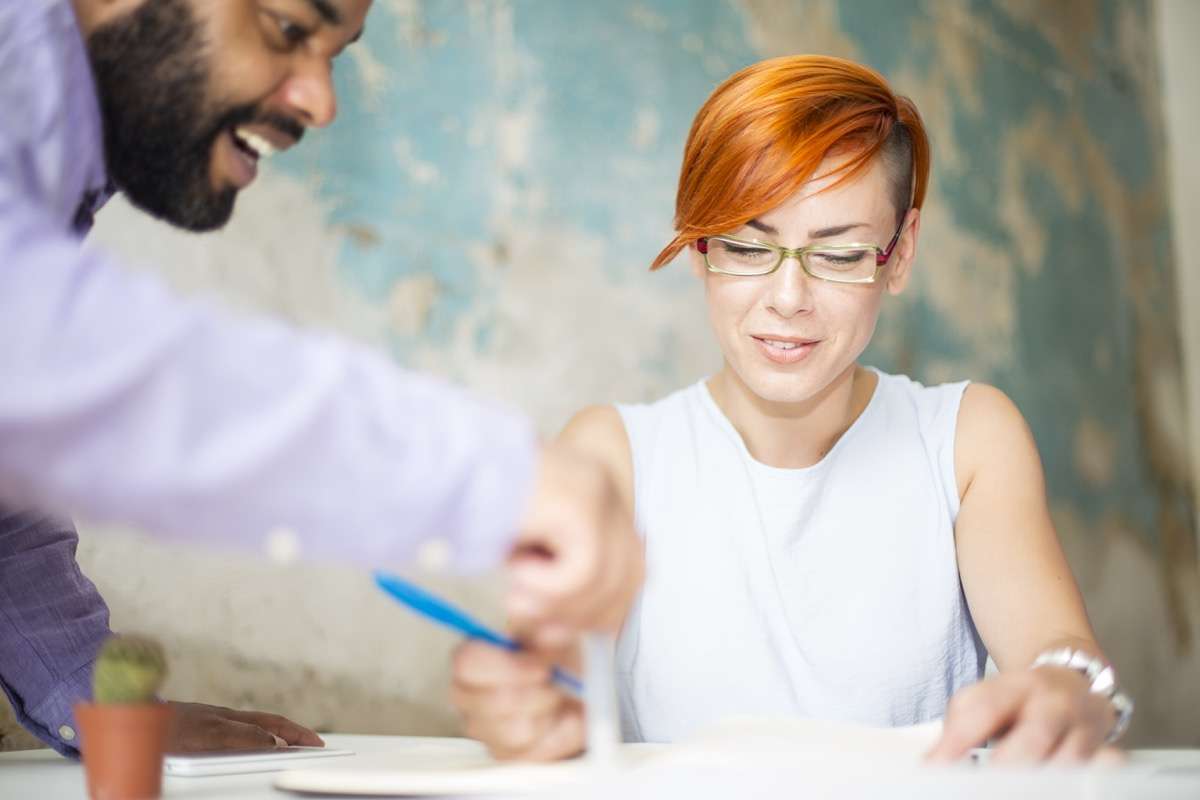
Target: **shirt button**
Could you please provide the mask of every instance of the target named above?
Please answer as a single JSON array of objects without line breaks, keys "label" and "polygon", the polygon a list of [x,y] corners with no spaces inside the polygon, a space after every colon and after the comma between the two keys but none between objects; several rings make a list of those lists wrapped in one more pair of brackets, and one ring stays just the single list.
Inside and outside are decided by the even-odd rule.
[{"label": "shirt button", "polygon": [[297,560],[300,553],[300,543],[297,533],[291,528],[284,526],[278,526],[268,532],[266,538],[266,551],[270,560],[278,564],[289,564]]},{"label": "shirt button", "polygon": [[451,563],[453,552],[450,542],[442,538],[433,538],[421,545],[417,553],[417,562],[423,570],[431,572],[441,572],[447,570]]},{"label": "shirt button", "polygon": [[64,724],[58,730],[59,737],[66,741],[72,741],[76,738],[76,733],[73,728],[68,725]]}]

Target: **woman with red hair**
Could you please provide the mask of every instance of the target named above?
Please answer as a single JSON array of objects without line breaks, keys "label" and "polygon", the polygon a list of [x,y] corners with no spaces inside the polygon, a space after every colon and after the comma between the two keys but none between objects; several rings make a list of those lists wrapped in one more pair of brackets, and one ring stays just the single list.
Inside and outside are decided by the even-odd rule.
[{"label": "woman with red hair", "polygon": [[[980,383],[927,386],[859,364],[886,297],[903,292],[912,274],[930,168],[929,142],[916,107],[867,67],[837,58],[797,55],[753,64],[719,85],[695,118],[685,149],[676,203],[675,237],[652,264],[657,270],[681,253],[705,288],[709,317],[725,361],[718,373],[652,404],[590,407],[571,420],[561,438],[599,458],[611,472],[646,542],[646,582],[618,643],[617,674],[625,739],[635,741],[676,741],[727,715],[787,715],[896,726],[946,719],[933,759],[955,759],[992,739],[994,761],[1073,761],[1090,757],[1124,730],[1132,710],[1097,642],[1050,518],[1037,448],[1021,413],[1001,391]],[[454,698],[472,734],[499,756],[555,759],[583,747],[581,707],[552,686],[542,658],[468,642],[456,654]],[[989,653],[1000,674],[982,680]]]}]

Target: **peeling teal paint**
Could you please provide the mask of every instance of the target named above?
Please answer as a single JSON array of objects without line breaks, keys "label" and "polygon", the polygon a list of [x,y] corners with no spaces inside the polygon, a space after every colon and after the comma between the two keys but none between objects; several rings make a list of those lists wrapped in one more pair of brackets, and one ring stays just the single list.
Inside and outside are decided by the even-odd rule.
[{"label": "peeling teal paint", "polygon": [[916,67],[928,66],[930,55],[928,51],[913,48],[913,34],[934,24],[923,4],[890,0],[840,0],[835,5],[839,27],[859,47],[862,61],[886,75],[903,65],[909,65],[917,57]]},{"label": "peeling teal paint", "polygon": [[[333,224],[373,228],[380,241],[370,249],[348,242],[341,257],[345,283],[372,302],[385,303],[397,280],[417,274],[433,275],[441,288],[422,330],[390,340],[400,359],[413,347],[449,340],[472,312],[469,339],[480,353],[494,346],[496,318],[482,270],[502,268],[472,256],[473,252],[509,252],[510,237],[524,230],[559,232],[562,250],[533,254],[547,271],[573,268],[574,247],[599,242],[604,279],[633,293],[692,280],[681,265],[651,276],[643,271],[668,238],[679,159],[692,116],[712,88],[729,73],[762,57],[754,40],[755,24],[778,26],[752,3],[653,0],[631,3],[483,2],[466,7],[450,0],[412,4],[419,36],[407,43],[396,7],[376,4],[362,46],[383,66],[386,80],[375,94],[348,57],[337,69],[342,119],[280,162],[299,177],[318,173]],[[838,34],[883,73],[916,76],[919,85],[895,87],[919,98],[936,97],[948,107],[947,127],[934,129],[933,203],[945,209],[955,234],[972,242],[981,258],[952,266],[971,279],[998,267],[1012,272],[1012,294],[986,301],[1009,305],[1016,322],[1009,357],[1000,362],[980,360],[969,309],[954,315],[923,294],[881,320],[890,333],[868,351],[868,359],[887,369],[906,368],[922,380],[933,365],[961,365],[962,376],[995,383],[1010,393],[1029,419],[1046,463],[1050,494],[1092,522],[1115,512],[1133,520],[1152,543],[1162,499],[1156,495],[1134,388],[1138,340],[1149,323],[1177,337],[1178,323],[1170,309],[1152,321],[1136,317],[1132,292],[1152,293],[1154,303],[1173,300],[1165,194],[1157,172],[1157,94],[1143,92],[1121,40],[1146,34],[1120,28],[1147,15],[1147,3],[1097,2],[1092,28],[1072,27],[1062,11],[1048,9],[1060,26],[1010,16],[1002,3],[974,0],[951,23],[936,15],[938,4],[844,0],[831,8]],[[1018,202],[1045,242],[1040,264],[1024,263],[1020,243],[1028,235],[1003,214],[1008,147],[1037,115],[1045,120],[1045,146],[1058,137],[1079,135],[1049,171],[1036,142],[1019,167]],[[1116,441],[1115,475],[1109,486],[1088,485],[1074,463],[1077,425],[1085,412]],[[1122,192],[1144,192],[1149,210],[1137,221],[1113,214],[1120,206],[1087,159],[1084,144],[1098,148]],[[974,76],[966,98],[955,85],[925,80],[958,69],[938,47],[942,37],[961,37]],[[668,375],[677,346],[672,330],[661,330],[638,367],[651,375]],[[1130,265],[1119,263],[1121,249],[1144,255],[1143,271],[1161,277],[1159,288],[1135,285]],[[504,118],[526,127],[512,134],[527,159],[505,159]],[[943,157],[951,146],[966,158],[957,167]],[[1107,368],[1094,363],[1098,346],[1111,354]],[[401,154],[426,165],[415,176]],[[921,264],[939,258],[939,252],[923,249]],[[639,119],[646,128],[635,144]],[[1066,198],[1083,198],[1074,210]]]}]

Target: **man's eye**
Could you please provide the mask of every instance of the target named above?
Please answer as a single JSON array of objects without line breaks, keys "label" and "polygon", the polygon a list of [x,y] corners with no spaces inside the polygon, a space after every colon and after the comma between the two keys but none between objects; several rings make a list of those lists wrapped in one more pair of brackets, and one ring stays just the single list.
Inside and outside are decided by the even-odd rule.
[{"label": "man's eye", "polygon": [[277,22],[280,33],[290,46],[297,45],[304,41],[311,34],[307,29],[288,20],[279,18]]}]

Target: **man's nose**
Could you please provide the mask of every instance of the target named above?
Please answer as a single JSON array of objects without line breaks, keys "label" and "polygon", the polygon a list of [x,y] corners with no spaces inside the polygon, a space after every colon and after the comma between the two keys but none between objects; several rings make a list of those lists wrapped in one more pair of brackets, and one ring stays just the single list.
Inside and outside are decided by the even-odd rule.
[{"label": "man's nose", "polygon": [[282,102],[291,110],[295,112],[303,124],[313,127],[325,127],[334,121],[337,111],[336,93],[333,85],[330,64],[326,61],[312,58],[298,65],[282,87]]}]

